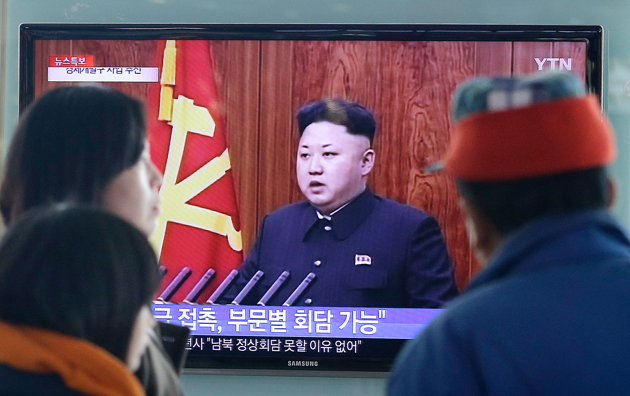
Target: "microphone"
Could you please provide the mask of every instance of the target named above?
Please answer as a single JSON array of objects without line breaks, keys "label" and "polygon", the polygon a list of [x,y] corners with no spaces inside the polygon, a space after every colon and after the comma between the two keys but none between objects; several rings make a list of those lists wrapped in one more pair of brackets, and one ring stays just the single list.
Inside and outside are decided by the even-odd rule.
[{"label": "microphone", "polygon": [[208,269],[202,277],[188,294],[183,301],[185,303],[195,303],[201,294],[207,287],[210,283],[214,277],[216,272],[214,269]]},{"label": "microphone", "polygon": [[259,270],[254,275],[243,288],[234,299],[231,303],[233,305],[239,305],[240,303],[253,288],[260,279],[264,274],[264,272]]},{"label": "microphone", "polygon": [[213,304],[222,296],[239,274],[237,270],[233,269],[226,277],[209,298],[206,302],[208,304]]},{"label": "microphone", "polygon": [[158,300],[169,301],[172,297],[190,276],[193,273],[189,267],[184,267],[168,286],[164,290],[158,298]]},{"label": "microphone", "polygon": [[298,286],[282,305],[285,306],[292,306],[295,302],[306,289],[310,284],[316,277],[316,273],[310,272]]},{"label": "microphone", "polygon": [[267,291],[260,299],[257,304],[258,305],[265,306],[270,299],[278,290],[288,278],[290,275],[290,271],[283,271],[281,274]]}]

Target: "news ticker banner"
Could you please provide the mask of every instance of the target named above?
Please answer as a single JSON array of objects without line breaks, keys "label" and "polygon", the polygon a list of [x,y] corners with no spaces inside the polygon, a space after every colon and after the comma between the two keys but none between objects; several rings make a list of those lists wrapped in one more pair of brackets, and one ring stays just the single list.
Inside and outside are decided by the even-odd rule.
[{"label": "news ticker banner", "polygon": [[101,66],[83,67],[79,66],[75,67],[52,67],[48,66],[48,81],[51,82],[159,82],[159,67],[107,67]]},{"label": "news ticker banner", "polygon": [[191,328],[191,335],[224,336],[321,337],[326,338],[355,338],[412,339],[438,315],[442,312],[442,309],[379,308],[305,307],[214,305],[170,304],[157,304],[153,305],[153,313],[158,320]]}]

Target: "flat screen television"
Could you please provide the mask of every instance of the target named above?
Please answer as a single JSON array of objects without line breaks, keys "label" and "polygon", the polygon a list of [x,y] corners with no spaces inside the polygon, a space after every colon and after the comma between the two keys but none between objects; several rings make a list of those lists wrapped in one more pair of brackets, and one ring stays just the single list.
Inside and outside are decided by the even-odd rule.
[{"label": "flat screen television", "polygon": [[336,97],[357,101],[373,111],[377,121],[376,164],[367,183],[375,193],[424,210],[438,219],[451,258],[458,287],[462,291],[479,268],[468,244],[454,182],[445,175],[426,173],[425,167],[442,157],[450,138],[449,104],[455,85],[473,76],[526,74],[549,69],[568,69],[583,79],[589,91],[601,96],[603,30],[598,26],[446,25],[374,25],[118,24],[23,24],[20,35],[20,110],[50,88],[69,84],[102,83],[137,97],[146,102],[152,158],[164,174],[162,213],[156,233],[150,237],[163,262],[164,279],[153,311],[159,319],[191,327],[187,369],[267,370],[354,373],[386,372],[405,340],[412,338],[438,314],[440,309],[376,306],[365,307],[309,306],[303,296],[318,283],[307,284],[306,292],[292,305],[239,305],[220,300],[221,288],[230,281],[255,242],[261,219],[277,208],[303,199],[295,177],[298,137],[295,114],[302,105],[318,99]]}]

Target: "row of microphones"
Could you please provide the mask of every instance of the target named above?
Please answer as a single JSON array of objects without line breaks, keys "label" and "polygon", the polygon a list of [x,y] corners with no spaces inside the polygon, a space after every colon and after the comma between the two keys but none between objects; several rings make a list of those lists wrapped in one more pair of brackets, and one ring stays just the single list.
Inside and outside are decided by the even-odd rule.
[{"label": "row of microphones", "polygon": [[239,274],[237,270],[232,270],[228,275],[217,288],[214,292],[205,303],[211,304],[215,304],[222,296],[228,289],[234,281],[235,281]]},{"label": "row of microphones", "polygon": [[260,279],[264,276],[264,272],[259,270],[254,275],[237,295],[230,304],[235,305],[239,305],[242,301],[247,295],[253,289]]},{"label": "row of microphones", "polygon": [[[168,302],[190,277],[193,271],[188,267],[184,267],[167,286],[159,296],[157,301]],[[192,304],[196,303],[200,296],[207,288],[215,276],[216,272],[214,269],[208,269],[206,272],[187,295],[182,302]],[[232,270],[224,279],[212,294],[206,301],[206,304],[216,304],[239,276],[238,270]],[[268,302],[279,290],[290,277],[290,271],[283,271],[269,288],[256,304],[264,307]],[[232,300],[231,305],[239,305],[254,288],[259,281],[265,276],[264,272],[259,270],[251,278]],[[292,306],[306,290],[316,277],[316,273],[310,272],[302,281],[290,295],[282,305],[285,306]],[[161,266],[160,271],[161,276],[164,277],[168,271],[167,267]]]},{"label": "row of microphones", "polygon": [[310,272],[303,280],[293,292],[282,305],[285,306],[290,306],[294,304],[296,300],[300,297],[316,277],[316,273]]},{"label": "row of microphones", "polygon": [[281,274],[267,291],[261,298],[257,303],[257,305],[265,306],[271,298],[280,288],[283,284],[290,276],[290,271],[283,271]]},{"label": "row of microphones", "polygon": [[189,293],[182,302],[187,303],[194,303],[206,289],[214,277],[216,272],[214,269],[208,269],[206,272]]},{"label": "row of microphones", "polygon": [[192,271],[189,267],[184,267],[175,277],[169,284],[162,292],[158,297],[158,301],[169,301],[191,275]]}]

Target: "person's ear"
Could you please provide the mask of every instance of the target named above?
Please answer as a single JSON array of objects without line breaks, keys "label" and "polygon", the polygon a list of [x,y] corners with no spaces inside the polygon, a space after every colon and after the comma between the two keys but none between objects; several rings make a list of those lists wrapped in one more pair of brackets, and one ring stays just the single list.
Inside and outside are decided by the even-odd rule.
[{"label": "person's ear", "polygon": [[491,256],[502,240],[492,225],[467,199],[459,197],[459,207],[462,212],[471,247],[481,265],[485,266]]},{"label": "person's ear", "polygon": [[365,176],[369,174],[373,168],[375,159],[375,154],[374,150],[370,148],[366,150],[363,154],[361,162],[361,169],[362,169],[361,173],[364,177]]},{"label": "person's ear", "polygon": [[606,204],[606,208],[608,209],[612,209],[612,208],[616,202],[617,193],[617,189],[616,184],[612,178],[608,177],[607,176],[608,192],[608,201]]}]

